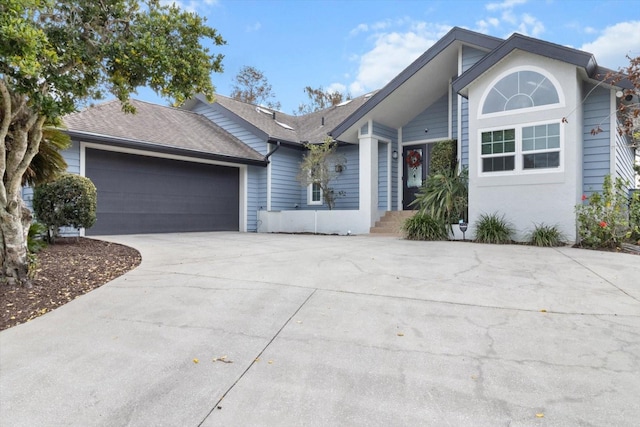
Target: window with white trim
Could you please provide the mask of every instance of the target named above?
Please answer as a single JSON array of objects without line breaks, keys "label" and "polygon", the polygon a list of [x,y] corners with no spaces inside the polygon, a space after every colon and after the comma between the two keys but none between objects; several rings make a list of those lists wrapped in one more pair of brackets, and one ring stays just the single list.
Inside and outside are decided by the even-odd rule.
[{"label": "window with white trim", "polygon": [[544,169],[559,169],[561,165],[561,154],[562,148],[559,122],[553,122],[526,126],[522,125],[501,129],[482,131],[480,136],[481,152],[480,159],[481,163],[480,167],[481,173],[530,171]]},{"label": "window with white trim", "polygon": [[308,205],[322,205],[322,190],[321,186],[319,182],[314,182],[308,186]]},{"label": "window with white trim", "polygon": [[509,74],[502,78],[491,88],[484,101],[482,109],[482,114],[487,114],[553,104],[557,104],[560,102],[558,92],[553,82],[542,74],[535,71],[527,70],[521,70]]}]

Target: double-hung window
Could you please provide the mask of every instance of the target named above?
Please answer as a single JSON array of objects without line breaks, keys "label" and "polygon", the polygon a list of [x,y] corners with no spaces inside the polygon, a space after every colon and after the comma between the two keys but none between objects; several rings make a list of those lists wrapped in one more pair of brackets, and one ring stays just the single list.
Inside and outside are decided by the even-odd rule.
[{"label": "double-hung window", "polygon": [[308,205],[322,205],[322,191],[321,186],[319,182],[314,182],[309,185],[308,190]]},{"label": "double-hung window", "polygon": [[503,129],[496,129],[481,132],[481,173],[508,172],[515,172],[537,170],[558,169],[561,165],[561,145],[560,122],[544,123],[545,124],[511,126]]}]

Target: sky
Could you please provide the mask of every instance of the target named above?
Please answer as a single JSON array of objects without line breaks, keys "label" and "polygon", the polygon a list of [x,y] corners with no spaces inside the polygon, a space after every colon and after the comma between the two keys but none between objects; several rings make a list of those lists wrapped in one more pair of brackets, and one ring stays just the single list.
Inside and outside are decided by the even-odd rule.
[{"label": "sky", "polygon": [[[264,73],[285,113],[292,114],[300,103],[309,102],[303,88],[309,86],[349,93],[355,97],[381,88],[444,35],[455,26],[502,38],[518,33],[593,53],[599,65],[617,70],[629,63],[625,55],[640,56],[640,0],[597,1],[593,0],[450,0],[442,1],[388,0],[162,0],[164,4],[173,4],[207,18],[207,24],[215,28],[228,43],[224,46],[211,46],[211,52],[223,54],[224,73],[213,73],[212,78],[217,93],[228,96],[232,92],[234,78],[243,66],[253,66]],[[162,104],[168,103],[144,88],[135,98]]]}]

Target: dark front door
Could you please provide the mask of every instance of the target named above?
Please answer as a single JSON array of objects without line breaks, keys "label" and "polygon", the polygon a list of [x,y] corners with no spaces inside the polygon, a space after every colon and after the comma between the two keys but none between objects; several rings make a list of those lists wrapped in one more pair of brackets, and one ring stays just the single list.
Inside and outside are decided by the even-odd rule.
[{"label": "dark front door", "polygon": [[403,162],[404,166],[403,171],[403,210],[417,209],[417,206],[409,206],[415,200],[417,192],[426,178],[428,172],[429,156],[429,150],[427,144],[422,144],[403,147]]}]

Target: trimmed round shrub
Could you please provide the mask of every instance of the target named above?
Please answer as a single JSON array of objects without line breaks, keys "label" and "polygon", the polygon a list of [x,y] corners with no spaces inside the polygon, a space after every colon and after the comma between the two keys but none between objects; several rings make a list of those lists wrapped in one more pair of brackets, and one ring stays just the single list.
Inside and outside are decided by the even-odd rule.
[{"label": "trimmed round shrub", "polygon": [[448,234],[447,225],[441,220],[433,217],[427,214],[418,213],[405,221],[402,228],[406,238],[410,240],[427,240],[431,241],[448,239]]},{"label": "trimmed round shrub", "polygon": [[89,228],[94,225],[96,218],[97,196],[96,188],[90,179],[78,175],[66,173],[54,181],[38,186],[34,189],[33,202],[34,211],[38,220],[47,226],[50,240],[56,236],[60,227]]},{"label": "trimmed round shrub", "polygon": [[504,215],[500,216],[496,213],[491,214],[482,214],[479,219],[475,224],[475,241],[481,243],[504,244],[511,243],[514,229],[510,223],[505,219]]}]

